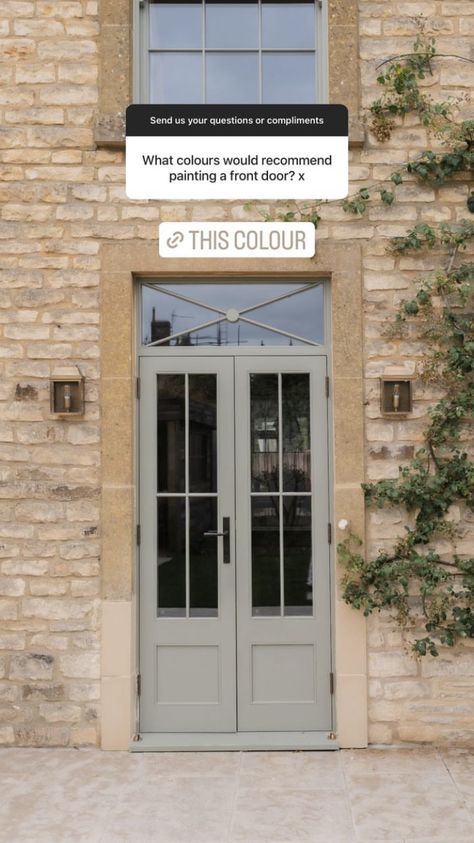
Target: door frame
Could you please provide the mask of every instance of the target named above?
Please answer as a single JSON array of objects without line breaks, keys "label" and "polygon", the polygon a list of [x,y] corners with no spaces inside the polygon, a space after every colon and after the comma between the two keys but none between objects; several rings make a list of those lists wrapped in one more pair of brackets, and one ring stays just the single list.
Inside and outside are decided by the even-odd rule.
[{"label": "door frame", "polygon": [[[361,484],[365,480],[364,449],[362,306],[362,254],[360,244],[355,241],[334,244],[330,239],[319,241],[316,258],[280,260],[206,259],[197,262],[187,259],[162,259],[157,253],[156,241],[138,239],[125,242],[103,243],[100,252],[101,274],[101,363],[100,381],[102,396],[102,585],[101,744],[104,749],[148,748],[136,746],[132,737],[137,734],[137,622],[136,513],[137,450],[136,431],[136,282],[142,279],[258,279],[328,279],[331,290],[331,323],[333,343],[331,389],[333,410],[331,462],[334,468],[333,512],[335,525],[342,518],[349,520],[355,533],[365,536],[365,510]],[[340,746],[362,747],[367,745],[368,727],[367,696],[367,647],[365,618],[342,602],[340,591],[340,573],[333,562],[333,577],[336,680],[337,741]],[[335,541],[345,537],[335,529]],[[97,377],[91,364],[91,378]]]},{"label": "door frame", "polygon": [[[247,731],[201,733],[186,731],[151,732],[142,730],[141,707],[138,699],[138,734],[140,738],[131,749],[139,752],[145,747],[157,750],[166,750],[178,747],[183,750],[202,745],[208,748],[261,748],[269,749],[285,747],[337,749],[338,745],[335,736],[334,683],[329,681],[329,674],[334,675],[334,591],[332,576],[334,561],[332,545],[328,547],[330,561],[327,592],[329,603],[326,632],[329,648],[327,681],[322,679],[323,695],[330,689],[329,706],[331,726],[324,730],[265,731],[261,732]],[[324,360],[326,374],[330,369],[331,330],[330,317],[330,286],[321,279],[308,279],[307,283],[324,284],[324,344],[319,345],[279,346],[266,346],[260,351],[260,346],[202,346],[198,348],[141,345],[141,287],[137,285],[137,318],[138,360],[166,361],[164,371],[170,371],[170,360],[179,367],[179,360],[252,358],[257,360],[310,358]],[[328,390],[325,412],[327,437],[325,448],[327,464],[327,508],[329,523],[333,521],[332,503],[331,442],[332,418],[330,390]],[[239,662],[239,634],[236,628],[236,696],[237,724],[239,716],[239,701],[242,691],[238,684]],[[239,605],[240,578],[236,576],[234,617],[237,624],[242,609]],[[181,284],[199,283],[216,284],[220,280],[213,278],[203,278],[197,279],[181,278]],[[254,283],[263,283],[260,277],[244,277],[233,281],[245,286]],[[235,496],[235,519],[241,506],[237,498],[241,492],[241,486],[236,475]],[[138,427],[138,449],[137,466],[141,465],[141,441],[142,421]],[[143,654],[139,639],[138,668],[140,676],[146,666],[140,662]],[[139,481],[137,506],[140,521],[142,510],[140,496],[142,485]],[[312,427],[314,432],[316,396],[312,397]],[[138,607],[139,637],[142,631],[140,598]],[[138,572],[140,572],[140,547],[138,553]],[[301,279],[296,279],[295,288],[301,286]],[[273,277],[266,279],[269,284],[275,281]],[[233,536],[236,541],[237,532],[236,528]],[[141,685],[147,681],[143,675]],[[137,593],[142,593],[141,583]],[[238,384],[235,376],[234,387]],[[261,371],[257,363],[256,371]],[[173,284],[180,283],[173,279]],[[166,279],[160,278],[162,284]],[[235,403],[238,397],[234,394]],[[142,535],[145,528],[142,524]]]}]

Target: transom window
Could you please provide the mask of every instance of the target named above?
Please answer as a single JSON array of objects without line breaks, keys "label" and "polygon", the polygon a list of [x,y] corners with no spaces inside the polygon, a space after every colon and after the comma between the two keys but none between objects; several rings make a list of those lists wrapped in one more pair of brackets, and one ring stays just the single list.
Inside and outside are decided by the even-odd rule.
[{"label": "transom window", "polygon": [[226,282],[222,283],[150,282],[142,284],[141,331],[142,343],[149,347],[165,347],[240,346],[247,347],[270,346],[312,346],[324,344],[324,286],[322,282],[303,283],[296,281],[286,280],[281,282],[242,284]]},{"label": "transom window", "polygon": [[191,2],[160,2],[156,0],[145,0],[142,9],[142,101],[160,104],[231,103],[314,103],[324,100],[320,3],[309,0],[305,2],[268,2],[264,0],[250,0],[246,2],[214,2],[210,0],[195,0]]}]

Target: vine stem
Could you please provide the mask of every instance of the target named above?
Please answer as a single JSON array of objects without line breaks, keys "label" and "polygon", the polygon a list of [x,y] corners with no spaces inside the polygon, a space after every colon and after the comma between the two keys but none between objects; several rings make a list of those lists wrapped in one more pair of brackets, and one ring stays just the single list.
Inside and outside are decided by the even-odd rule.
[{"label": "vine stem", "polygon": [[[425,53],[408,53],[406,54],[400,54],[386,59],[382,62],[376,66],[376,70],[388,63],[398,59],[412,57],[423,57],[429,58],[431,54]],[[474,59],[467,57],[455,54],[447,54],[437,53],[430,58],[453,58],[468,62],[474,64]]]},{"label": "vine stem", "polygon": [[450,273],[452,269],[459,250],[459,244],[455,244],[450,255],[447,266],[446,270],[446,274]]}]

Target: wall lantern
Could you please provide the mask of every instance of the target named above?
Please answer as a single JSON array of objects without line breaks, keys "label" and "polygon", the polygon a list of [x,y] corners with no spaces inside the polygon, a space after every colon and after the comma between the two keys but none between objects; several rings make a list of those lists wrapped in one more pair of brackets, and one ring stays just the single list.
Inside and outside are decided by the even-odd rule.
[{"label": "wall lantern", "polygon": [[84,416],[84,379],[77,368],[72,367],[59,371],[54,374],[50,384],[50,404],[51,414],[57,418],[70,419]]},{"label": "wall lantern", "polygon": [[381,378],[381,412],[383,417],[392,418],[403,418],[412,412],[412,380],[395,376],[385,376]]}]

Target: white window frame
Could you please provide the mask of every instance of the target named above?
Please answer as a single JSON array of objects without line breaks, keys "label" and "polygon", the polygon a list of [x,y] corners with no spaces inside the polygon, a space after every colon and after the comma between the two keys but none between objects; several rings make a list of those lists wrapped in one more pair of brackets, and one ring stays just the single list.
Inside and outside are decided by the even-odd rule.
[{"label": "white window frame", "polygon": [[[149,103],[149,16],[150,0],[133,0],[133,103],[145,104]],[[328,21],[327,6],[328,0],[314,0],[315,11],[316,31],[315,53],[316,57],[316,103],[325,103],[329,101],[328,47]],[[234,48],[221,48],[217,49],[206,49],[204,53],[215,52],[227,52],[232,53],[239,52]],[[287,52],[313,52],[306,49],[288,49]],[[260,45],[256,50],[245,50],[245,52],[265,52]],[[285,52],[285,49],[278,49],[272,48],[267,52]],[[200,0],[204,6],[206,0]],[[260,6],[263,0],[257,0]]]}]

